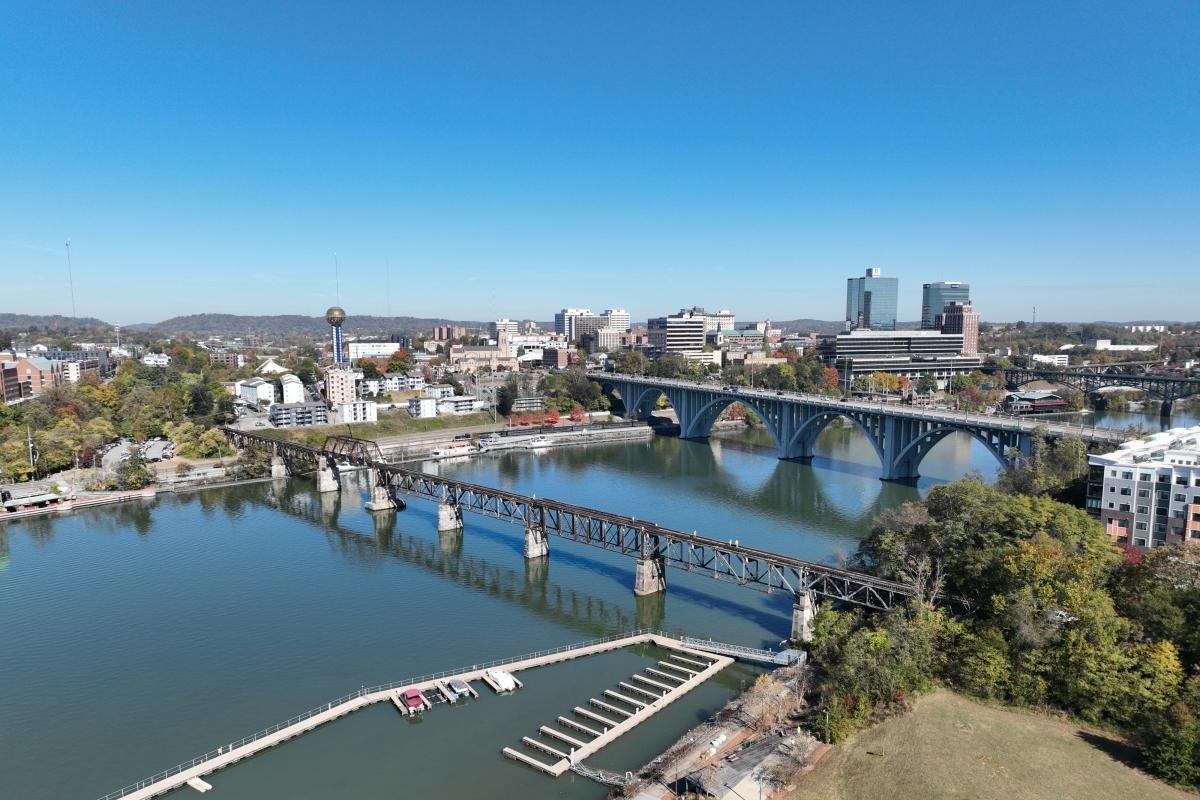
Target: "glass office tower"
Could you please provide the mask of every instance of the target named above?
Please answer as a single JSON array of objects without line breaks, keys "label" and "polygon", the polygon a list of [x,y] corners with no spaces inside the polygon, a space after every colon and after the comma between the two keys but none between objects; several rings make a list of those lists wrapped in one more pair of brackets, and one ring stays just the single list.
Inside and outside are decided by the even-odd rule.
[{"label": "glass office tower", "polygon": [[896,330],[898,279],[881,277],[881,269],[871,268],[866,271],[865,277],[849,278],[847,286],[846,320],[848,329]]},{"label": "glass office tower", "polygon": [[956,281],[923,283],[922,300],[922,311],[921,328],[927,330],[936,330],[936,316],[942,313],[946,305],[952,302],[962,305],[970,305],[969,292],[969,284]]}]

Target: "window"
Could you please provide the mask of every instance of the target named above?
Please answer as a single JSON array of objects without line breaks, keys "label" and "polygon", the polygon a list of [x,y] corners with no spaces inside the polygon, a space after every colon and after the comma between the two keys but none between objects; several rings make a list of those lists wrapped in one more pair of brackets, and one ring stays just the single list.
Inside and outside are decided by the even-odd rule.
[{"label": "window", "polygon": [[1120,490],[1120,494],[1124,496],[1131,496],[1131,489],[1128,487],[1122,487]]},{"label": "window", "polygon": [[1135,546],[1142,547],[1146,546],[1146,540],[1143,538],[1138,538],[1134,540],[1135,542]]},{"label": "window", "polygon": [[1179,502],[1186,502],[1186,495],[1182,493],[1176,493],[1174,496],[1174,501]]},{"label": "window", "polygon": [[[1131,509],[1129,504],[1122,503],[1119,507],[1119,511],[1127,512]],[[1110,506],[1112,505],[1110,502]]]},{"label": "window", "polygon": [[1187,480],[1186,476],[1175,476],[1175,484],[1185,486],[1187,485]]},{"label": "window", "polygon": [[1148,527],[1146,522],[1137,522],[1135,526],[1135,530],[1143,531],[1147,530]]},{"label": "window", "polygon": [[1138,498],[1149,498],[1149,491],[1144,489],[1138,491]]},{"label": "window", "polygon": [[1143,473],[1139,475],[1139,481],[1150,481],[1152,478],[1151,474],[1147,473]]},{"label": "window", "polygon": [[1147,506],[1137,506],[1137,514],[1148,514],[1149,510]]}]

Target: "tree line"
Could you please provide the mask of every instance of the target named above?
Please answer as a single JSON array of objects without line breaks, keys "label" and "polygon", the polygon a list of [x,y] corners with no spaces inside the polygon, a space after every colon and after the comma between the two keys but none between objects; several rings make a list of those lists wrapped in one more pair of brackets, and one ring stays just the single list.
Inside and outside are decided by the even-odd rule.
[{"label": "tree line", "polygon": [[1081,473],[1069,446],[1059,453],[1042,448],[1031,474],[1004,479],[994,488],[973,477],[931,489],[925,500],[882,513],[848,566],[912,586],[915,596],[909,606],[878,614],[823,605],[814,619],[813,657],[820,670],[821,716],[813,727],[833,742],[867,723],[903,710],[913,696],[939,683],[976,698],[1027,707],[1062,711],[1087,722],[1121,730],[1140,746],[1147,766],[1168,781],[1195,786],[1200,779],[1200,552],[1188,547],[1161,547],[1145,553],[1114,545],[1100,524],[1081,509],[1054,498],[1078,480],[1052,475],[1063,471]]}]

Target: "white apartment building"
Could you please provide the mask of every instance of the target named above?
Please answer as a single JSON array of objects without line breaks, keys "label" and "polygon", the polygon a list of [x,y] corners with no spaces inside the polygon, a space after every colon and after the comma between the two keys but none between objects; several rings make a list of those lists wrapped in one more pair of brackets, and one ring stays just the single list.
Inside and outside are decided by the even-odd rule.
[{"label": "white apartment building", "polygon": [[1067,367],[1069,364],[1069,355],[1065,354],[1056,354],[1050,355],[1034,354],[1030,356],[1033,362],[1050,365],[1056,367]]},{"label": "white apartment building", "polygon": [[426,385],[423,390],[426,396],[438,399],[446,399],[454,396],[454,388],[447,384]]},{"label": "white apartment building", "polygon": [[258,377],[235,383],[238,395],[248,402],[264,406],[276,403],[275,385],[271,382]]},{"label": "white apartment building", "polygon": [[606,309],[601,316],[604,318],[603,326],[614,329],[620,332],[629,331],[631,327],[631,318],[629,313],[623,309]]},{"label": "white apartment building", "polygon": [[409,398],[408,405],[408,413],[415,418],[432,418],[438,416],[438,399],[431,397]]},{"label": "white apartment building", "polygon": [[280,377],[282,388],[282,403],[287,404],[298,404],[306,402],[305,393],[303,383],[295,374],[287,373]]},{"label": "white apartment building", "polygon": [[348,402],[341,402],[334,406],[337,422],[341,424],[367,422],[377,422],[377,403],[370,401],[356,400]]},{"label": "white apartment building", "polygon": [[459,415],[463,415],[472,413],[477,410],[482,410],[487,405],[470,395],[464,395],[462,396],[453,396],[444,398],[438,401],[437,407],[439,413]]},{"label": "white apartment building", "polygon": [[345,364],[335,364],[327,368],[324,376],[325,384],[326,400],[332,408],[336,409],[339,404],[354,402],[358,399],[356,389],[357,383],[363,379],[363,373]]},{"label": "white apartment building", "polygon": [[401,373],[386,373],[377,378],[363,378],[359,383],[358,388],[361,395],[369,394],[376,395],[386,393],[404,391],[418,391],[424,388],[426,381],[419,375],[414,376]]},{"label": "white apartment building", "polygon": [[1114,543],[1144,548],[1174,544],[1200,544],[1200,426],[1174,429],[1124,443],[1115,452],[1090,456],[1086,505],[1089,513],[1100,518]]}]

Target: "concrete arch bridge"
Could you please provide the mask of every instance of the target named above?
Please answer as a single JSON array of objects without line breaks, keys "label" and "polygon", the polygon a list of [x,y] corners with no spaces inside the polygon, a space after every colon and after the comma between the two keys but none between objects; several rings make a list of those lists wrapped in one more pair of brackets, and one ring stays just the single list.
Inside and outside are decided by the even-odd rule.
[{"label": "concrete arch bridge", "polygon": [[866,435],[880,459],[882,480],[912,480],[918,477],[921,460],[945,437],[960,431],[981,442],[1000,463],[1008,466],[1014,458],[1031,455],[1034,436],[1081,438],[1091,446],[1114,448],[1129,437],[1122,431],[1003,416],[858,401],[820,395],[772,391],[677,380],[592,372],[590,378],[619,396],[630,416],[649,417],[661,395],[666,397],[678,416],[681,438],[706,439],[715,421],[726,408],[737,401],[759,416],[775,441],[779,458],[810,460],[818,435],[838,416],[849,420]]}]

